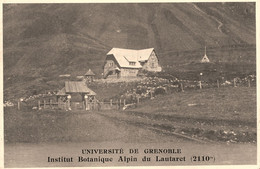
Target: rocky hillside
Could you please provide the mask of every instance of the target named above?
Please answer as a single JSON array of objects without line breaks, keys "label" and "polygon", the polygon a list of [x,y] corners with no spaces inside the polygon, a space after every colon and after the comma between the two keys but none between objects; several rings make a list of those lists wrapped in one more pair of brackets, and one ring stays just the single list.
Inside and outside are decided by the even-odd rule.
[{"label": "rocky hillside", "polygon": [[105,4],[4,4],[3,9],[4,55],[4,76],[5,94],[6,96],[17,90],[26,91],[40,87],[44,88],[57,87],[56,81],[59,74],[83,75],[90,67],[96,74],[100,75],[102,71],[102,67],[106,53],[113,47],[139,49],[143,48],[154,47],[159,57],[162,66],[181,64],[185,64],[199,60],[202,56],[204,52],[204,46],[208,46],[208,55],[210,60],[219,62],[244,63],[255,63],[256,58],[255,53],[256,36],[255,19],[255,3],[183,3],[127,4],[118,4],[109,3]]}]

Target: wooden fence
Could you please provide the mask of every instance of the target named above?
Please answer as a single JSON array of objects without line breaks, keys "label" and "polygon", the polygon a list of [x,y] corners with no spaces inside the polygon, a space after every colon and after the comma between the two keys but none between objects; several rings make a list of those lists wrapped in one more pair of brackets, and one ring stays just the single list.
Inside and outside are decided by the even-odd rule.
[{"label": "wooden fence", "polygon": [[121,99],[115,100],[112,99],[108,102],[102,101],[104,102],[98,102],[98,110],[112,110],[110,109],[118,110],[126,108],[126,107],[131,105],[135,105],[135,107],[139,104],[140,100],[139,96],[136,100],[136,101],[131,100],[130,102],[125,99]]},{"label": "wooden fence", "polygon": [[[141,99],[141,98],[138,97],[134,99],[136,100],[130,100],[123,99],[104,101],[89,102],[88,105],[85,105],[85,102],[56,102],[51,99],[47,100],[38,100],[38,105],[36,106],[37,102],[32,106],[27,106],[22,102],[19,100],[17,105],[19,111],[22,107],[26,107],[32,109],[39,109],[37,110],[46,109],[51,109],[72,110],[117,110],[126,108],[128,106],[134,106],[136,107],[139,103]],[[241,82],[234,78],[233,81],[226,84],[220,83],[220,81],[218,80],[212,83],[202,82],[204,81],[199,81],[199,84],[194,82],[194,84],[182,82],[180,83],[179,90],[180,91],[184,92],[185,90],[213,88],[217,87],[218,88],[229,86],[238,87],[242,86],[245,87],[255,87],[256,85],[256,81],[253,81],[249,79],[246,81]],[[155,92],[150,92],[150,94],[149,98],[153,98],[155,96]],[[165,95],[167,93],[173,93],[169,91],[171,90],[166,89]]]},{"label": "wooden fence", "polygon": [[253,81],[250,79],[245,80],[247,81],[241,81],[240,79],[236,78],[235,78],[231,81],[226,81],[216,80],[215,82],[211,82],[203,81],[194,82],[194,84],[193,84],[190,82],[181,82],[180,85],[180,90],[183,91],[185,90],[183,89],[196,89],[211,88],[215,88],[228,87],[232,86],[233,87],[254,87],[256,86],[256,82],[255,80]]},{"label": "wooden fence", "polygon": [[[110,101],[101,101],[91,102],[87,104],[86,106],[84,101],[80,102],[56,102],[52,100],[47,100],[43,99],[45,100],[38,100],[38,105],[34,107],[31,108],[37,110],[47,109],[51,109],[70,110],[82,110],[86,111],[91,110],[118,110],[122,109],[127,105],[133,104],[137,105],[139,103],[139,99],[137,99],[137,102],[132,102],[130,103],[125,100],[127,99],[123,99],[115,100],[111,99]],[[22,106],[21,102],[19,100],[18,102],[18,109],[20,110]],[[25,106],[24,104],[23,107]]]}]

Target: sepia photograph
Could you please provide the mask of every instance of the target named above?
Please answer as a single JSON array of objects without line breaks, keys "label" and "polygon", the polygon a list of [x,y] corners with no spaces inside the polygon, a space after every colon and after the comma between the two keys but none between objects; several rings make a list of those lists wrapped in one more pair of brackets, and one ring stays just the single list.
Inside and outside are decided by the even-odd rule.
[{"label": "sepia photograph", "polygon": [[2,3],[3,61],[3,145],[4,168],[90,167],[157,166],[199,166],[248,165],[257,166],[257,130],[256,25],[256,2],[230,2],[197,2],[101,3]]}]

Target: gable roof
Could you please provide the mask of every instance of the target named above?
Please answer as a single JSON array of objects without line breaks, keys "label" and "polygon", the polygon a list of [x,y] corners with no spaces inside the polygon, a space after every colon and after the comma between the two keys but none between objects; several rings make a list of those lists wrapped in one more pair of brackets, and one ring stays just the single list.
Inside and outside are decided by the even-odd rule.
[{"label": "gable roof", "polygon": [[206,54],[205,54],[201,61],[201,63],[205,63],[210,62]]},{"label": "gable roof", "polygon": [[150,49],[146,49],[138,50],[138,61],[146,61],[150,58],[149,57],[154,50],[154,48],[148,48]]},{"label": "gable roof", "polygon": [[95,75],[91,69],[90,69],[86,72],[85,76],[95,76]]},{"label": "gable roof", "polygon": [[201,61],[201,63],[206,63],[210,62],[208,58],[206,52],[207,54],[206,49],[206,45],[205,48],[205,53]]},{"label": "gable roof", "polygon": [[85,93],[89,95],[96,95],[96,93],[87,87],[85,83],[80,81],[66,81],[65,83],[65,87],[63,88],[59,91],[58,91],[57,95],[66,95],[70,93]]},{"label": "gable roof", "polygon": [[[139,61],[147,61],[152,52],[153,52],[154,48],[151,48],[139,50],[127,49],[117,48],[113,48],[106,54],[109,55],[113,55],[117,61],[120,66],[120,67],[137,68],[142,68],[142,67]],[[129,62],[135,62],[135,65],[129,65]]]},{"label": "gable roof", "polygon": [[65,89],[66,93],[85,93],[89,94],[87,93],[91,94],[90,93],[95,95],[95,91],[94,93],[91,89],[88,88],[84,82],[78,81],[66,81],[65,84]]}]

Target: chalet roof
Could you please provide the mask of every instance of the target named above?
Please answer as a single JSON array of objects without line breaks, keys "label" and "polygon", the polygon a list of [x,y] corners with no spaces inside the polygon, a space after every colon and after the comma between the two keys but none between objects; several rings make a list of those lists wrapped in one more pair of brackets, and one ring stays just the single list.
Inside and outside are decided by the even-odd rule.
[{"label": "chalet roof", "polygon": [[[140,61],[145,61],[149,59],[149,57],[154,49],[155,48],[151,48],[139,50],[127,49],[117,48],[113,48],[106,54],[109,55],[113,55],[117,61],[120,66],[120,67],[137,68],[142,68],[142,67],[139,62]],[[135,65],[129,65],[129,62],[135,62]]]},{"label": "chalet roof", "polygon": [[96,95],[96,93],[87,87],[87,86],[84,82],[78,81],[66,81],[65,83],[65,87],[63,88],[59,91],[58,91],[57,95],[66,95],[72,93],[84,93],[88,95]]},{"label": "chalet roof", "polygon": [[86,72],[85,76],[95,76],[95,75],[91,69],[90,69]]},{"label": "chalet roof", "polygon": [[146,61],[150,58],[149,57],[154,50],[154,48],[148,48],[150,49],[146,49],[138,50],[138,61]]}]

